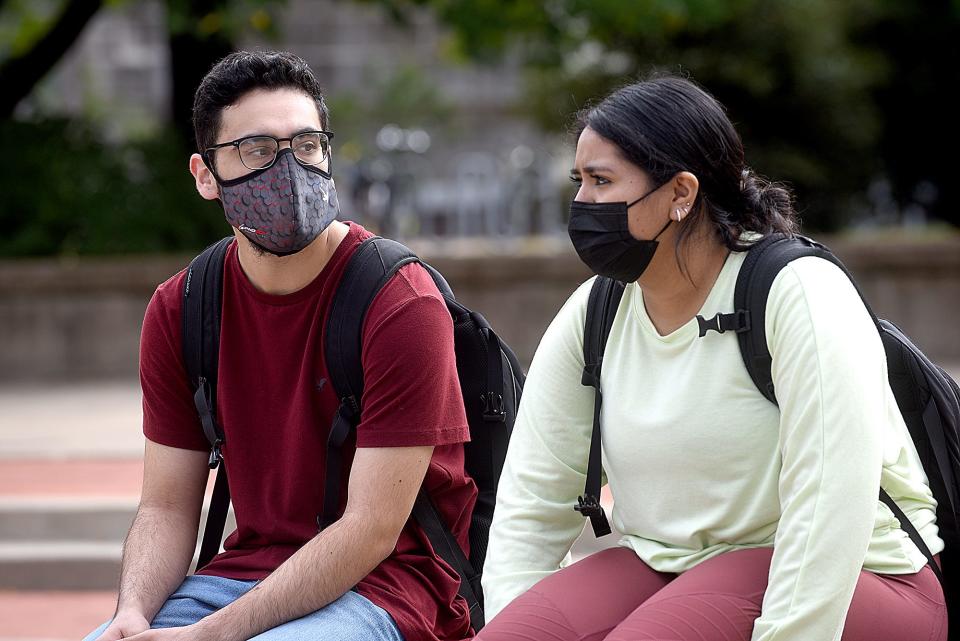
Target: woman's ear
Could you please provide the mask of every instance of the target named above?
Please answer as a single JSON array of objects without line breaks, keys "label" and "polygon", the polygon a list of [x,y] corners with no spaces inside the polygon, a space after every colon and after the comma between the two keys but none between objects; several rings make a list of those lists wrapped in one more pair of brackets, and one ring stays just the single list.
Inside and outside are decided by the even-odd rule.
[{"label": "woman's ear", "polygon": [[195,185],[198,192],[204,199],[211,200],[219,199],[219,188],[215,178],[199,154],[195,153],[190,157],[189,168],[191,173],[195,179]]},{"label": "woman's ear", "polygon": [[699,182],[696,176],[692,173],[687,171],[683,171],[674,176],[672,180],[673,186],[673,194],[670,205],[671,209],[671,218],[679,222],[683,220],[690,213],[699,191]]}]

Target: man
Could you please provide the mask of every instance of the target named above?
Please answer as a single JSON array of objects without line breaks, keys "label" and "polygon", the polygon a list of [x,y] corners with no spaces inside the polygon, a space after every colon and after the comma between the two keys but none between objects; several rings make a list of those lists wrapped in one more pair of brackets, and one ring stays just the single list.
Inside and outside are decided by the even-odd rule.
[{"label": "man", "polygon": [[457,594],[459,576],[433,554],[426,537],[409,514],[422,484],[451,530],[464,544],[477,488],[464,472],[462,443],[470,438],[456,374],[451,318],[430,276],[417,264],[402,267],[371,304],[363,329],[362,348],[365,385],[360,423],[343,465],[350,471],[341,496],[342,517],[318,533],[317,516],[322,510],[327,435],[338,403],[324,362],[322,332],[326,315],[348,259],[368,233],[361,226],[337,221],[338,206],[332,177],[328,113],[317,81],[305,61],[291,54],[238,52],[220,61],[206,76],[195,94],[194,123],[199,152],[190,157],[190,169],[202,198],[220,201],[237,238],[227,253],[224,271],[217,414],[226,438],[222,449],[238,525],[222,552],[194,575],[185,578],[195,546],[210,449],[200,426],[182,356],[181,313],[184,271],[159,286],[147,309],[142,332],[140,365],[146,441],[143,490],[138,512],[125,542],[117,611],[111,622],[87,638],[107,641],[303,639],[440,641],[470,636],[467,605]]}]

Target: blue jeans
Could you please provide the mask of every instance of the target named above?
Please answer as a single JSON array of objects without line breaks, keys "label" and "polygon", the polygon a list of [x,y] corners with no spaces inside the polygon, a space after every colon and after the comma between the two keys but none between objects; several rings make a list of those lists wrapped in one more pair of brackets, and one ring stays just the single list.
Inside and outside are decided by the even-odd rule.
[{"label": "blue jeans", "polygon": [[[362,596],[351,591],[324,607],[303,617],[287,622],[254,637],[249,641],[313,641],[319,639],[336,639],[342,641],[404,641],[394,622],[388,613]],[[256,581],[243,581],[203,575],[192,575],[187,578],[165,603],[151,623],[151,628],[163,628],[187,626],[230,604],[256,585]],[[109,621],[87,636],[84,641],[94,641],[109,626]]]}]

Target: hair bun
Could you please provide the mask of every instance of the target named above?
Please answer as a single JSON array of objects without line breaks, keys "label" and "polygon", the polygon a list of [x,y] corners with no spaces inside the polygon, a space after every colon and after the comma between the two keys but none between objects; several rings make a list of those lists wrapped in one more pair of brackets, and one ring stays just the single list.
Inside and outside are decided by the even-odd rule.
[{"label": "hair bun", "polygon": [[763,233],[769,233],[773,228],[780,227],[777,223],[786,224],[795,232],[797,223],[793,219],[793,198],[789,190],[780,184],[770,182],[758,176],[750,168],[744,168],[741,173],[740,190],[743,203],[748,212],[754,217],[761,229],[754,230]]},{"label": "hair bun", "polygon": [[744,202],[751,211],[758,211],[761,203],[761,187],[758,183],[757,177],[750,168],[744,168],[741,173],[740,184],[740,188],[741,196]]}]

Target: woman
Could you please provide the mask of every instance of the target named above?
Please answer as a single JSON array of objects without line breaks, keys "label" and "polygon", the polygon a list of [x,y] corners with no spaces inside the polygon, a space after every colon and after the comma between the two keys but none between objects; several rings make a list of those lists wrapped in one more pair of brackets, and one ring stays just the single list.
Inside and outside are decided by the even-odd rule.
[{"label": "woman", "polygon": [[872,322],[852,284],[835,265],[814,256],[793,261],[779,274],[770,291],[765,321],[779,408],[765,399],[748,377],[734,333],[699,335],[696,319],[732,311],[734,285],[749,243],[764,234],[797,230],[789,193],[762,181],[745,168],[741,142],[718,101],[691,82],[676,77],[660,77],[622,88],[582,115],[572,178],[581,186],[571,207],[571,237],[581,257],[595,273],[628,282],[611,330],[603,362],[602,464],[614,499],[613,524],[624,535],[618,545],[557,571],[584,522],[572,507],[584,487],[595,393],[581,384],[583,327],[590,281],[573,294],[545,333],[531,367],[499,489],[483,580],[489,623],[477,639],[727,641],[941,641],[947,638],[943,592],[931,568],[878,497],[880,483],[905,511],[934,555],[944,548],[935,523],[935,503],[887,381],[884,352]]}]

